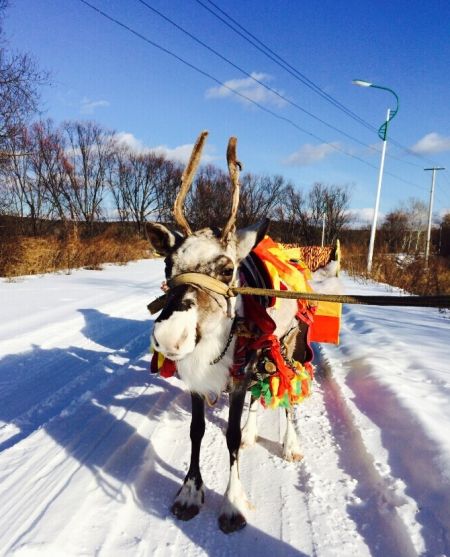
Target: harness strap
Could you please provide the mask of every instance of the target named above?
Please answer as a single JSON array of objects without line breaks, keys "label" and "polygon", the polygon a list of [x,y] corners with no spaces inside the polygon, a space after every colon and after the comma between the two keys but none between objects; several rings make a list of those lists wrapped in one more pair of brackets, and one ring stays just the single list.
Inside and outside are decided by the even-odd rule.
[{"label": "harness strap", "polygon": [[235,296],[232,291],[229,285],[210,276],[201,273],[189,272],[177,275],[169,280],[167,284],[170,288],[185,284],[189,284],[199,286],[207,289],[224,296],[229,297]]}]

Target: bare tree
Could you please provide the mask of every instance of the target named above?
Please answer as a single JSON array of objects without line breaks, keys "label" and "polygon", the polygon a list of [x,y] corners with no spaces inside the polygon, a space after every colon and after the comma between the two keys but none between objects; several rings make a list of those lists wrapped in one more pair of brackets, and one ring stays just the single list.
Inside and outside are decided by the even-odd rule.
[{"label": "bare tree", "polygon": [[165,160],[161,170],[163,175],[161,180],[156,185],[156,192],[157,200],[155,210],[156,220],[160,222],[164,222],[168,223],[172,222],[173,216],[173,209],[181,181],[181,176],[184,168],[178,163],[170,160]]},{"label": "bare tree", "polygon": [[67,142],[66,148],[62,156],[63,167],[68,180],[65,184],[67,198],[70,199],[71,209],[77,219],[86,221],[92,228],[93,222],[101,216],[103,199],[106,184],[105,180],[106,170],[112,147],[113,134],[94,122],[67,122],[62,125],[63,134]]},{"label": "bare tree", "polygon": [[450,256],[450,213],[446,213],[443,217],[441,223],[439,234],[439,251],[440,255]]},{"label": "bare tree", "polygon": [[262,220],[267,217],[272,218],[276,217],[279,207],[285,205],[286,199],[293,186],[289,183],[280,175],[268,176],[260,176],[247,173],[242,176],[241,183],[240,203],[239,207],[238,220],[239,225],[244,227]]},{"label": "bare tree", "polygon": [[335,185],[327,185],[320,183],[315,183],[308,195],[308,222],[304,227],[304,231],[307,243],[312,244],[320,244],[323,219],[325,219],[325,244],[334,244],[338,238],[341,231],[350,221],[350,217],[348,209],[350,198],[348,190],[345,186]]},{"label": "bare tree", "polygon": [[283,202],[279,204],[276,210],[276,218],[281,229],[282,241],[289,243],[302,243],[305,236],[305,232],[308,222],[308,217],[305,205],[305,199],[301,192],[295,188],[291,183],[286,188],[283,195]]},{"label": "bare tree", "polygon": [[20,133],[29,116],[37,111],[39,98],[38,87],[48,81],[48,74],[40,70],[33,59],[29,54],[19,53],[10,51],[5,45],[1,28],[1,20],[8,1],[0,0],[0,150],[7,151],[11,144],[5,144],[8,138]]},{"label": "bare tree", "polygon": [[385,217],[382,227],[382,232],[390,252],[394,253],[407,251],[408,239],[410,231],[410,228],[408,216],[404,210],[398,209],[388,213]]},{"label": "bare tree", "polygon": [[14,135],[8,137],[6,142],[11,153],[20,153],[24,155],[8,157],[8,161],[0,170],[0,176],[8,186],[13,212],[17,216],[30,218],[32,231],[35,235],[39,232],[41,219],[48,217],[51,211],[46,190],[39,174],[35,172],[36,149],[34,129],[23,127]]},{"label": "bare tree", "polygon": [[[227,211],[231,202],[231,187],[229,176],[215,165],[208,165],[201,168],[194,185],[190,191],[185,204],[186,216],[193,227],[197,229],[211,225],[219,227],[223,226],[227,218]],[[238,226],[244,227],[262,220],[267,217],[276,218],[279,214],[278,208],[284,204],[288,185],[284,178],[280,176],[260,176],[246,173],[240,178],[240,200],[237,218]]]},{"label": "bare tree", "polygon": [[214,165],[208,165],[201,168],[198,173],[194,185],[189,193],[185,203],[185,210],[186,216],[191,225],[195,229],[200,229],[209,226],[223,227],[228,217],[227,211],[230,205],[231,196],[231,192],[228,175]]},{"label": "bare tree", "polygon": [[408,245],[408,252],[414,252],[416,253],[424,249],[425,231],[426,233],[428,209],[426,203],[414,198],[410,198],[407,203],[405,211],[408,217],[410,231]]},{"label": "bare tree", "polygon": [[119,182],[120,192],[123,204],[133,222],[135,222],[139,234],[143,234],[145,230],[144,224],[150,214],[154,211],[157,198],[157,194],[156,189],[162,179],[161,169],[164,163],[164,159],[153,154],[138,155],[130,153],[125,163],[121,164]]},{"label": "bare tree", "polygon": [[45,190],[51,210],[51,216],[59,218],[65,223],[76,220],[76,212],[73,205],[71,192],[65,168],[65,148],[66,144],[65,139],[60,129],[56,128],[51,120],[37,122],[33,124],[32,129],[34,148],[32,155],[32,162],[34,171],[40,182]]},{"label": "bare tree", "polygon": [[114,202],[115,208],[115,212],[114,219],[118,218],[121,223],[129,221],[129,212],[127,206],[125,197],[123,194],[122,184],[123,178],[126,172],[127,160],[129,152],[128,148],[115,144],[114,145],[110,154],[106,161],[105,168],[105,179]]},{"label": "bare tree", "polygon": [[178,190],[181,174],[181,170],[177,164],[153,153],[136,153],[129,149],[116,144],[111,152],[106,169],[106,179],[114,200],[117,213],[120,221],[124,222],[129,221],[135,223],[139,234],[146,236],[145,222],[150,218],[154,220],[170,221],[164,217],[172,212],[175,197]]}]

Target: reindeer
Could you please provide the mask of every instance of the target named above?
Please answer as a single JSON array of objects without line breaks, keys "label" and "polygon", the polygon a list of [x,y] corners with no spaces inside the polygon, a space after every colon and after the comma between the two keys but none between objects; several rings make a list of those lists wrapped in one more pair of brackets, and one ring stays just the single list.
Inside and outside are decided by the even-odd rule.
[{"label": "reindeer", "polygon": [[[183,204],[193,180],[208,132],[204,131],[200,135],[193,149],[190,160],[182,175],[180,189],[174,205],[174,218],[182,233],[174,232],[162,224],[149,223],[148,229],[150,240],[159,253],[165,256],[165,270],[167,283],[171,286],[167,293],[166,303],[154,324],[152,342],[157,351],[175,362],[178,374],[191,392],[192,418],[190,430],[191,446],[190,466],[182,486],[176,496],[171,511],[180,520],[190,520],[198,513],[204,500],[204,487],[199,465],[200,448],[205,429],[205,402],[229,389],[229,418],[226,438],[230,461],[229,483],[225,493],[218,521],[221,531],[228,533],[241,529],[247,524],[244,513],[248,504],[239,476],[239,451],[241,444],[246,446],[254,444],[257,436],[256,421],[256,399],[252,396],[248,421],[241,434],[241,418],[246,394],[258,356],[258,350],[252,350],[246,355],[244,379],[237,384],[230,381],[230,369],[233,364],[236,339],[236,316],[243,316],[243,299],[239,296],[230,299],[195,282],[173,284],[174,278],[189,273],[207,275],[227,285],[239,284],[239,268],[241,263],[264,236],[268,226],[268,222],[237,231],[235,225],[239,199],[239,172],[241,166],[236,157],[236,138],[230,138],[227,151],[227,159],[232,188],[231,211],[227,222],[221,230],[212,226],[193,232],[183,212]],[[275,334],[284,344],[286,357],[303,362],[307,359],[306,325],[296,320],[297,304],[295,300],[280,300],[277,309],[268,309],[276,325]],[[283,445],[283,457],[292,461],[301,459],[299,444],[292,420],[292,412],[287,410],[287,425]]]}]

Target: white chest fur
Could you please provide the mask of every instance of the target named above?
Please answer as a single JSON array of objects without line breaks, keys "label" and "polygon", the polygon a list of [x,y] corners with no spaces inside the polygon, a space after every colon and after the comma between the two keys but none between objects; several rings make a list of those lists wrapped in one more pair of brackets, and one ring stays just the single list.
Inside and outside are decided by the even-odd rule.
[{"label": "white chest fur", "polygon": [[226,344],[229,332],[225,335],[221,335],[215,338],[202,338],[193,352],[177,363],[177,367],[180,378],[185,382],[189,390],[204,395],[213,395],[217,396],[226,389],[230,378],[230,369],[233,363],[235,338],[233,338],[223,358],[215,364],[210,363],[215,357],[221,353]]}]

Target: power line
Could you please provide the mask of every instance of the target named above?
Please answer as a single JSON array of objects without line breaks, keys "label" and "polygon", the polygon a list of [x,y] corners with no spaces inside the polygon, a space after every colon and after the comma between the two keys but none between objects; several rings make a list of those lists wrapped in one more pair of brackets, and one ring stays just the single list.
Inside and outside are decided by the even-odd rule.
[{"label": "power line", "polygon": [[450,204],[449,202],[445,202],[441,196],[440,195],[436,195],[437,200],[439,201],[440,205],[442,205],[442,208],[446,208]]},{"label": "power line", "polygon": [[169,23],[181,32],[189,37],[194,41],[224,61],[279,98],[290,105],[306,114],[312,118],[357,143],[369,149],[379,151],[376,148],[361,141],[357,138],[324,120],[309,111],[265,83],[250,73],[233,62],[228,58],[201,40],[145,1],[146,0],[136,0],[148,9]]},{"label": "power line", "polygon": [[[377,133],[378,129],[373,126],[348,108],[342,103],[324,91],[320,87],[263,42],[242,25],[228,13],[211,0],[205,0],[225,17],[221,16],[209,7],[201,0],[194,0],[201,6],[246,41],[252,45],[295,78],[350,117],[355,120],[368,129]],[[433,164],[434,162],[413,151],[391,137],[389,142],[406,153]],[[406,161],[392,155],[389,156],[407,164],[421,168],[423,165],[417,164],[410,161]],[[237,30],[230,22],[230,21],[239,28]],[[240,28],[243,32],[239,31]]]},{"label": "power line", "polygon": [[[303,128],[290,119],[277,113],[266,107],[244,94],[230,87],[209,73],[181,57],[172,51],[162,46],[97,7],[86,0],[78,0],[82,3],[105,18],[119,26],[152,46],[167,54],[196,72],[213,81],[228,90],[232,93],[244,99],[275,118],[279,120],[287,123],[296,129],[306,134],[340,152],[347,156],[359,161],[373,169],[377,170],[376,166],[357,156],[344,150],[334,143],[330,143],[319,136]],[[398,180],[412,186],[421,188],[417,185],[391,173],[385,172]]]},{"label": "power line", "polygon": [[[326,100],[371,131],[378,132],[376,128],[349,109],[339,101],[327,93],[305,75],[279,55],[239,23],[230,15],[210,0],[207,0],[213,7],[226,17],[222,17],[210,8],[201,0],[194,0],[199,4],[237,34],[278,65],[284,69],[293,77],[305,85]],[[243,33],[231,25],[231,21],[245,33]]]},{"label": "power line", "polygon": [[450,175],[448,171],[446,169],[443,173],[444,176],[443,176],[446,183],[446,184],[450,186]]},{"label": "power line", "polygon": [[[317,116],[290,99],[283,95],[278,91],[272,88],[236,64],[216,50],[172,20],[167,16],[149,4],[144,0],[136,0],[148,9],[163,19],[184,34],[221,59],[276,96],[314,119],[355,142],[380,154],[380,150],[376,147],[365,143]],[[422,168],[423,165],[410,162],[391,154],[390,158],[412,166]]]},{"label": "power line", "polygon": [[172,51],[160,45],[97,7],[93,5],[86,0],[78,0],[107,19],[123,28],[149,44],[171,56],[185,65],[230,91],[232,93],[244,99],[269,114],[278,119],[288,123],[300,131],[329,146],[336,150],[369,166],[377,170],[377,167],[354,154],[350,153],[339,147],[334,143],[330,143],[314,133],[303,128],[290,119],[279,114],[264,106],[248,96],[227,85],[216,77],[181,57]]},{"label": "power line", "polygon": [[384,174],[392,177],[408,185],[410,185],[418,189],[422,190],[427,189],[423,186],[421,186],[412,182],[402,178],[388,171],[384,171]]}]

